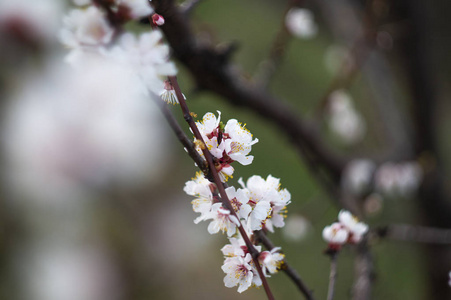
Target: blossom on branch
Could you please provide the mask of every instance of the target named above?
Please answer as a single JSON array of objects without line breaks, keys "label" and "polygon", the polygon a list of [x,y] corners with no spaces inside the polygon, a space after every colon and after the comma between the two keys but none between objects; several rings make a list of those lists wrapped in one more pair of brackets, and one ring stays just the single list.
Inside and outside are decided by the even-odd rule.
[{"label": "blossom on branch", "polygon": [[329,243],[329,248],[333,250],[339,250],[341,246],[347,243],[354,244],[359,243],[362,239],[364,235],[368,232],[368,225],[360,221],[348,211],[342,209],[339,213],[338,218],[339,222],[336,222],[329,226],[325,227],[322,234],[325,241]]},{"label": "blossom on branch", "polygon": [[241,293],[246,290],[251,286],[253,280],[254,274],[251,267],[250,263],[252,260],[251,256],[248,252],[245,257],[237,256],[230,259],[222,265],[222,270],[227,274],[224,278],[224,282],[225,286],[230,288],[238,285],[238,292]]},{"label": "blossom on branch", "polygon": [[[230,164],[236,161],[243,165],[247,165],[251,164],[253,160],[253,156],[249,154],[254,144],[258,142],[258,139],[252,139],[252,134],[240,123],[234,119],[229,120],[225,126],[223,124],[220,120],[221,113],[218,110],[218,118],[212,113],[206,113],[201,122],[195,122],[208,149],[212,155],[217,160],[216,165],[217,170],[223,182],[233,175],[234,169]],[[201,145],[196,145],[196,148],[199,154],[203,156]]]},{"label": "blossom on branch", "polygon": [[259,261],[262,265],[263,272],[266,277],[269,270],[269,273],[274,274],[276,273],[283,263],[284,255],[278,252],[282,249],[280,247],[276,247],[269,251],[265,251],[261,252],[258,259]]}]

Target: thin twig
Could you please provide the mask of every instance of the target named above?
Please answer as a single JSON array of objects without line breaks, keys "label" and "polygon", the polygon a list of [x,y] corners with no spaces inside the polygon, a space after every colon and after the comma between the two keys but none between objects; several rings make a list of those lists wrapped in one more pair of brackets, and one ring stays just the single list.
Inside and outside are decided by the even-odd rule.
[{"label": "thin twig", "polygon": [[214,181],[221,197],[221,200],[226,209],[228,209],[233,216],[238,220],[239,224],[238,229],[252,257],[255,266],[260,277],[267,296],[269,300],[274,300],[273,296],[265,276],[264,275],[262,269],[258,260],[259,252],[254,246],[250,240],[235,211],[228,197],[217,171],[211,154],[207,148],[203,139],[192,117],[189,109],[185,101],[175,76],[169,76],[168,78],[174,88],[186,121],[188,123],[194,134],[196,139],[200,141],[203,146],[201,147],[205,158],[206,158],[209,168],[213,176]]},{"label": "thin twig", "polygon": [[335,283],[337,275],[337,260],[338,252],[334,252],[330,254],[331,260],[331,265],[330,269],[329,282],[328,291],[327,300],[333,300],[334,297]]},{"label": "thin twig", "polygon": [[152,97],[169,124],[171,128],[187,151],[189,155],[204,174],[206,178],[212,181],[213,179],[207,164],[205,160],[201,157],[194,147],[194,143],[188,138],[170,111],[167,106],[168,106],[161,98],[154,94],[151,94]]},{"label": "thin twig", "polygon": [[[281,267],[281,269],[293,282],[298,288],[307,300],[313,300],[314,298],[312,290],[309,289],[303,281],[300,276],[294,268],[284,259],[284,263]],[[271,250],[275,247],[271,240],[267,236],[263,230],[253,232],[257,237],[259,242],[260,242],[264,245],[266,249]]]},{"label": "thin twig", "polygon": [[286,9],[283,14],[282,23],[278,32],[275,37],[270,49],[269,56],[265,60],[261,62],[259,68],[255,74],[254,78],[258,85],[263,88],[267,88],[271,80],[281,63],[285,54],[285,51],[292,37],[287,28],[285,24],[285,19],[287,14],[291,8],[297,5],[299,5],[305,0],[291,0],[288,4]]}]

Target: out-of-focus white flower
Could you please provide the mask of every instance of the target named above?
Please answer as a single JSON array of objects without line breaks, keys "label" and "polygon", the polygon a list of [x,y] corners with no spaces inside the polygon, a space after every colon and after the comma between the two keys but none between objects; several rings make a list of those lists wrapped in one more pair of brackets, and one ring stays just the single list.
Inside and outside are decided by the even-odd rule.
[{"label": "out-of-focus white flower", "polygon": [[86,52],[97,53],[110,42],[114,33],[114,29],[109,24],[103,11],[95,6],[90,6],[86,9],[74,9],[70,11],[68,15],[63,18],[63,23],[64,27],[61,30],[59,35],[61,43],[72,50],[69,54],[67,59],[73,63],[83,60],[79,57]]},{"label": "out-of-focus white flower", "polygon": [[291,8],[287,14],[285,19],[285,23],[287,28],[291,34],[299,38],[311,38],[317,34],[318,29],[315,23],[313,14],[310,10],[301,8]]},{"label": "out-of-focus white flower", "polygon": [[356,217],[352,215],[349,211],[341,210],[339,213],[338,217],[340,224],[342,224],[349,232],[349,241],[353,243],[359,243],[361,240],[363,236],[368,230],[368,225],[359,221]]},{"label": "out-of-focus white flower", "polygon": [[343,173],[342,180],[342,185],[344,189],[355,195],[359,195],[366,191],[371,183],[372,177],[375,170],[377,166],[371,160],[365,159],[356,159],[349,162],[345,169]]},{"label": "out-of-focus white flower", "polygon": [[0,31],[10,28],[20,29],[22,35],[26,35],[41,42],[47,43],[55,41],[55,37],[60,27],[60,20],[64,5],[64,1],[44,0],[37,1],[31,0],[16,0],[12,1],[0,1]]},{"label": "out-of-focus white flower", "polygon": [[224,282],[225,286],[230,288],[238,285],[238,292],[241,293],[246,290],[251,286],[254,274],[251,265],[249,264],[252,259],[250,254],[248,253],[244,258],[239,256],[231,258],[231,259],[226,261],[222,267],[222,269],[226,275],[224,278]]},{"label": "out-of-focus white flower", "polygon": [[[148,101],[147,92],[131,71],[105,60],[96,60],[87,62],[75,69],[69,67],[52,69],[49,73],[43,72],[18,95],[7,109],[7,117],[3,132],[6,159],[9,163],[10,170],[8,174],[12,175],[16,184],[21,184],[20,190],[29,190],[36,195],[55,192],[64,186],[93,186],[100,187],[112,183],[130,185],[138,184],[151,176],[158,174],[164,165],[166,140],[164,132],[160,125],[160,115],[152,102]],[[155,146],[157,140],[159,145]]]},{"label": "out-of-focus white flower", "polygon": [[366,129],[365,121],[355,109],[352,103],[351,96],[342,90],[337,90],[331,94],[329,99],[330,111],[329,127],[341,140],[347,144],[353,144],[360,141],[364,136]]},{"label": "out-of-focus white flower", "polygon": [[286,224],[283,231],[285,238],[294,241],[300,241],[304,239],[307,235],[311,229],[311,225],[309,221],[304,217],[300,215],[290,215],[290,218],[287,219]]},{"label": "out-of-focus white flower", "polygon": [[278,252],[282,249],[280,247],[276,247],[269,251],[265,251],[261,252],[258,258],[259,261],[262,265],[263,272],[266,277],[267,275],[267,271],[272,274],[275,274],[283,263],[284,255]]},{"label": "out-of-focus white flower", "polygon": [[67,245],[62,246],[58,244],[51,247],[47,245],[46,249],[33,248],[35,252],[19,259],[25,260],[19,267],[20,272],[24,269],[22,288],[26,295],[26,299],[47,300],[59,300],[63,299],[68,300],[120,300],[123,286],[121,284],[119,273],[115,267],[113,259],[108,255],[109,253],[100,248],[84,249],[73,249],[73,240],[71,246]]},{"label": "out-of-focus white flower", "polygon": [[341,246],[347,242],[349,234],[348,230],[344,228],[344,226],[340,223],[336,222],[324,228],[322,234],[324,240],[329,243],[329,247],[338,250]]},{"label": "out-of-focus white flower", "polygon": [[93,2],[90,0],[73,0],[73,3],[78,6],[85,6],[90,4]]},{"label": "out-of-focus white flower", "polygon": [[449,279],[448,284],[451,288],[451,270],[448,275]]},{"label": "out-of-focus white flower", "polygon": [[148,0],[116,0],[118,5],[127,7],[131,18],[134,19],[139,19],[148,16],[153,13],[153,9],[150,5]]},{"label": "out-of-focus white flower", "polygon": [[169,50],[168,46],[160,43],[162,36],[162,32],[155,30],[149,33],[143,33],[137,37],[130,33],[123,34],[119,39],[118,44],[105,54],[118,62],[133,69],[139,76],[143,82],[152,93],[159,94],[163,90],[165,86],[163,78],[167,76],[175,75],[177,71],[175,66],[172,62],[168,61]]},{"label": "out-of-focus white flower", "polygon": [[396,163],[390,162],[386,162],[378,168],[375,174],[375,179],[376,189],[386,196],[393,197],[411,197],[417,190],[421,182],[423,175],[422,170],[419,164],[415,162]]},{"label": "out-of-focus white flower", "polygon": [[222,233],[226,232],[229,237],[233,236],[236,232],[236,229],[240,224],[239,220],[233,215],[232,215],[230,211],[222,207],[222,203],[216,203],[212,205],[210,212],[196,219],[197,223],[204,220],[212,220],[208,227],[208,233],[213,234],[218,233],[221,229]]}]

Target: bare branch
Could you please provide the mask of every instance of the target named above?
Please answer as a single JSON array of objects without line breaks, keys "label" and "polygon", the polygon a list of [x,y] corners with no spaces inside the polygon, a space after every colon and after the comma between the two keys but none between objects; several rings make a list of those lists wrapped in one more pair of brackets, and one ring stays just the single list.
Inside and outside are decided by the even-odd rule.
[{"label": "bare branch", "polygon": [[337,272],[337,260],[338,252],[334,251],[334,252],[330,254],[331,260],[331,265],[329,278],[329,282],[328,291],[327,300],[333,300],[334,296],[335,280],[336,282]]}]

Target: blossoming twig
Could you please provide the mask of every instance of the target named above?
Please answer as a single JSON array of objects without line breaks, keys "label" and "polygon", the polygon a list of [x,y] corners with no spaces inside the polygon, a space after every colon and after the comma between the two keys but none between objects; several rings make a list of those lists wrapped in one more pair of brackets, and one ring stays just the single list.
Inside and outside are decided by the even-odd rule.
[{"label": "blossoming twig", "polygon": [[174,88],[186,121],[187,121],[195,136],[203,146],[202,149],[217,188],[221,197],[221,200],[223,204],[237,220],[239,224],[238,229],[251,255],[258,273],[262,281],[264,288],[269,300],[273,300],[274,298],[271,291],[265,276],[264,275],[262,269],[258,260],[259,252],[251,242],[236,213],[228,197],[217,171],[211,154],[207,148],[203,139],[190,113],[188,106],[187,106],[175,76],[169,76],[168,78]]}]

